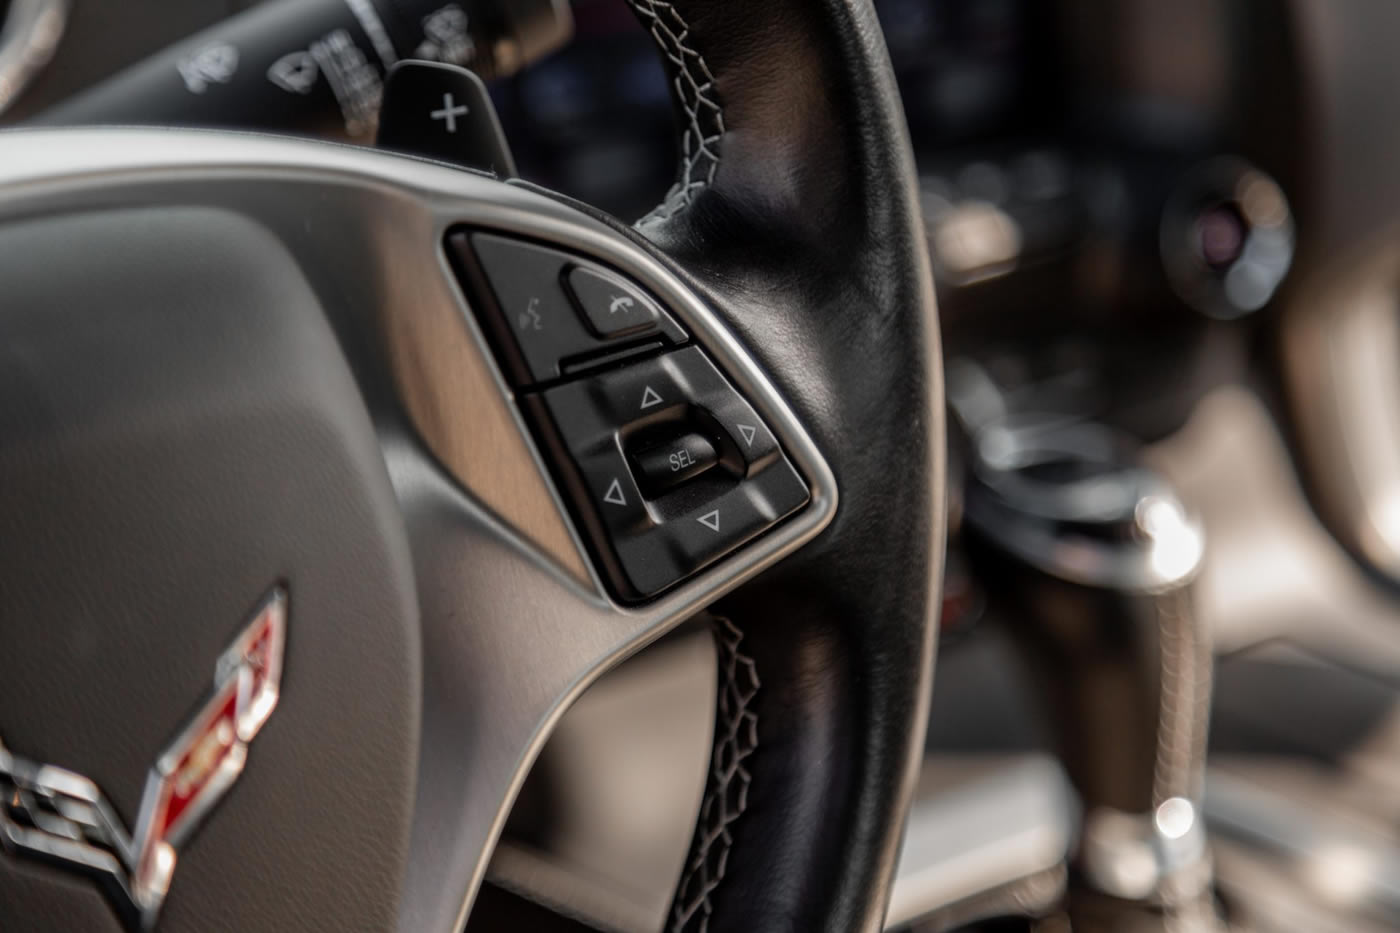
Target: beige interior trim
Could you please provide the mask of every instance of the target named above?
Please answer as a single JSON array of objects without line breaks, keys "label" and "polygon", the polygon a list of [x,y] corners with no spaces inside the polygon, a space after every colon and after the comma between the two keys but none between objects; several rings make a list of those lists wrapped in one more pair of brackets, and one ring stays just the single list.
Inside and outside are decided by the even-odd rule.
[{"label": "beige interior trim", "polygon": [[407,274],[391,264],[384,274],[401,280],[392,282],[389,293],[418,295],[414,307],[398,309],[383,322],[400,399],[427,446],[470,493],[583,584],[591,578],[576,541],[557,507],[547,481],[493,372],[493,364],[485,358],[445,280],[410,281]]}]

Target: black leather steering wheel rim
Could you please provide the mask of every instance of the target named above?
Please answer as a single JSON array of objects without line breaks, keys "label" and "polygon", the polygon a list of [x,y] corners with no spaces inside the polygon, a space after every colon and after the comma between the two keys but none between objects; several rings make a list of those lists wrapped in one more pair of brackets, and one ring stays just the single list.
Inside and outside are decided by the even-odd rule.
[{"label": "black leather steering wheel rim", "polygon": [[922,742],[931,685],[944,526],[941,373],[936,318],[912,156],[899,97],[874,11],[868,3],[831,0],[737,4],[705,0],[629,0],[660,46],[671,79],[682,158],[675,187],[637,229],[681,266],[775,377],[833,466],[842,499],[835,521],[815,544],[715,607],[724,619],[717,631],[721,663],[715,741],[702,812],[671,912],[671,930],[880,930]]},{"label": "black leather steering wheel rim", "polygon": [[[0,569],[7,652],[0,661],[0,779],[42,762],[91,781],[125,826],[136,825],[145,769],[209,685],[228,684],[220,653],[269,586],[289,593],[284,691],[237,779],[181,850],[167,901],[127,919],[168,929],[444,929],[462,921],[522,775],[564,707],[601,671],[706,605],[722,617],[720,717],[711,785],[671,918],[674,930],[879,929],[920,752],[930,684],[942,553],[942,410],[936,318],[909,145],[878,26],[866,0],[742,3],[638,3],[670,63],[683,119],[679,186],[636,230],[531,191],[405,158],[307,142],[207,132],[56,130],[0,134],[0,222],[9,299],[0,315],[0,512],[24,559]],[[548,242],[621,268],[671,305],[809,471],[812,507],[720,564],[645,606],[617,606],[587,570],[498,370],[493,370],[442,253],[445,232],[463,223]],[[7,835],[0,843],[0,909],[30,918],[33,929],[106,929],[115,921],[96,890]],[[511,468],[480,470],[471,440]],[[0,812],[0,829],[13,830],[36,812]]]}]

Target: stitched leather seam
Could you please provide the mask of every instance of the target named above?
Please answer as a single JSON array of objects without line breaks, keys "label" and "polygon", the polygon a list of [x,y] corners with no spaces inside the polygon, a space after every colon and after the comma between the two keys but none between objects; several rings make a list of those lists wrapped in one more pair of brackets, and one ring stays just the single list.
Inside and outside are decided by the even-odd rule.
[{"label": "stitched leather seam", "polygon": [[742,632],[727,619],[716,618],[714,627],[718,657],[718,692],[712,756],[701,811],[687,860],[673,902],[669,928],[672,933],[708,933],[713,906],[711,897],[724,878],[733,844],[732,827],[748,807],[748,793],[752,779],[745,762],[758,747],[757,718],[752,705],[760,687],[754,660],[741,651]]},{"label": "stitched leather seam", "polygon": [[717,95],[714,76],[704,58],[690,43],[691,28],[672,3],[665,0],[629,0],[629,4],[651,33],[659,49],[674,68],[673,92],[686,117],[681,136],[681,163],[677,180],[659,205],[637,223],[639,227],[655,221],[666,220],[690,205],[697,194],[714,181],[720,158],[720,141],[725,131],[723,111]]}]

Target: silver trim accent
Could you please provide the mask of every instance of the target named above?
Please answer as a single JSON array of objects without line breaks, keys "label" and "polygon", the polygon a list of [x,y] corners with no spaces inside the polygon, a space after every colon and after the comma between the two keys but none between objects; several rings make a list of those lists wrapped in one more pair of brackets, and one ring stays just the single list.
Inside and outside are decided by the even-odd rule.
[{"label": "silver trim accent", "polygon": [[[1102,430],[1095,424],[1063,426],[1043,433],[992,427],[978,435],[977,473],[982,483],[976,494],[967,495],[965,520],[1012,555],[1055,577],[1075,583],[1135,593],[1162,593],[1178,589],[1193,579],[1200,567],[1205,549],[1204,531],[1197,517],[1191,513],[1162,478],[1147,468],[1115,461],[1116,451],[1099,450]],[[1080,463],[1093,469],[1083,478],[1042,480],[1034,476],[1034,467],[1062,463]]]},{"label": "silver trim accent", "polygon": [[[897,928],[1015,886],[1028,879],[1041,877],[1067,864],[1077,836],[1079,806],[1061,766],[1050,756],[1032,755],[951,790],[919,795],[911,808],[884,929]],[[980,917],[959,912],[958,923],[970,923]],[[938,759],[929,759],[924,770],[938,770]]]},{"label": "silver trim accent", "polygon": [[[407,529],[418,579],[424,671],[416,802],[397,925],[401,931],[461,930],[511,805],[531,764],[564,711],[599,674],[818,535],[834,515],[838,496],[834,476],[792,411],[729,329],[668,267],[611,226],[526,187],[405,156],[318,141],[198,130],[65,128],[0,134],[0,223],[10,218],[119,205],[211,205],[234,211],[275,232],[315,287],[335,298],[324,306],[363,380],[362,385]],[[460,317],[473,352],[463,364],[482,367],[498,391],[489,398],[440,397],[440,407],[470,422],[478,408],[516,424],[538,477],[539,507],[557,510],[580,550],[583,542],[447,264],[442,245],[446,231],[459,223],[487,227],[574,249],[627,273],[667,304],[766,421],[810,486],[808,508],[645,607],[625,607],[611,601],[594,570],[582,581],[487,507],[489,489],[466,489],[434,458],[403,416],[383,342],[389,320],[447,307]]]},{"label": "silver trim accent", "polygon": [[13,0],[0,30],[0,114],[14,103],[53,56],[67,23],[69,0]]},{"label": "silver trim accent", "polygon": [[1183,798],[1172,798],[1149,813],[1130,813],[1103,807],[1086,814],[1079,857],[1089,883],[1102,892],[1128,901],[1151,901],[1172,907],[1199,896],[1211,879],[1205,826],[1193,804]]},{"label": "silver trim accent", "polygon": [[348,7],[368,37],[387,73],[398,60],[398,55],[378,13],[371,0],[345,0]]},{"label": "silver trim accent", "polygon": [[1106,425],[1055,413],[1011,412],[1002,390],[981,365],[965,358],[950,363],[947,374],[949,404],[969,438],[971,477],[964,499],[964,520],[1008,553],[1058,579],[1089,586],[1136,593],[1158,593],[1176,589],[1193,579],[1202,561],[1205,543],[1202,526],[1162,477],[1141,463],[1141,452],[1136,445]]}]

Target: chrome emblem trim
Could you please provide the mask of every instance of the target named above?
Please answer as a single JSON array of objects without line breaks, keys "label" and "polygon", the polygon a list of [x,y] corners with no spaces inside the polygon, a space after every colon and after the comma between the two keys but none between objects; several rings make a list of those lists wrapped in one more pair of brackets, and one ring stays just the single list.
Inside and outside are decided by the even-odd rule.
[{"label": "chrome emblem trim", "polygon": [[14,755],[0,737],[0,848],[88,874],[97,881],[131,930],[151,929],[168,890],[177,859],[177,849],[240,775],[246,763],[248,746],[274,710],[279,698],[287,618],[287,594],[278,586],[263,598],[252,618],[216,661],[212,691],[148,772],[134,833],[129,833],[94,781],[55,765],[37,763]]}]

